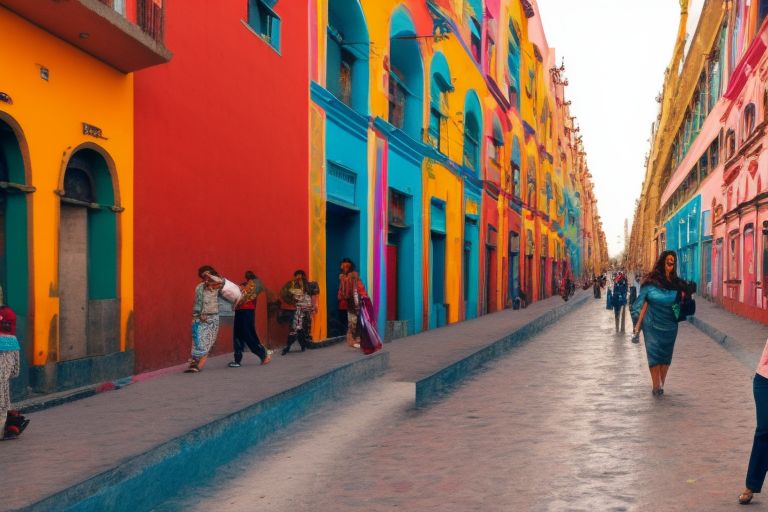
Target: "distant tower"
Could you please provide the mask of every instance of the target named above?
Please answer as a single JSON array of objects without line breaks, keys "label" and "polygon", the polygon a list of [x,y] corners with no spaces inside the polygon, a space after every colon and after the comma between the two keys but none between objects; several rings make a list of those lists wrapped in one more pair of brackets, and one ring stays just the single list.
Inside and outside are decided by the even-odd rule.
[{"label": "distant tower", "polygon": [[628,219],[629,218],[625,218],[624,225],[624,249],[625,255],[626,255],[628,248],[629,240]]}]

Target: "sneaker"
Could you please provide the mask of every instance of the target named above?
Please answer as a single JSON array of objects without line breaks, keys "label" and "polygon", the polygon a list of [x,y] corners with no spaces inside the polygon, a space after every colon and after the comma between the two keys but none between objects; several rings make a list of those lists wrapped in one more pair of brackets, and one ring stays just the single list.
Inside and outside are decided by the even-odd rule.
[{"label": "sneaker", "polygon": [[359,343],[355,343],[353,346],[353,348],[358,349],[360,348],[360,344]]},{"label": "sneaker", "polygon": [[230,362],[228,365],[228,367],[233,368],[237,368],[241,367],[241,364],[237,362]]},{"label": "sneaker", "polygon": [[270,363],[272,359],[271,355],[267,355],[263,361],[262,360],[261,365],[266,365]]},{"label": "sneaker", "polygon": [[190,366],[183,372],[186,373],[198,373],[200,370],[196,364],[190,364]]}]

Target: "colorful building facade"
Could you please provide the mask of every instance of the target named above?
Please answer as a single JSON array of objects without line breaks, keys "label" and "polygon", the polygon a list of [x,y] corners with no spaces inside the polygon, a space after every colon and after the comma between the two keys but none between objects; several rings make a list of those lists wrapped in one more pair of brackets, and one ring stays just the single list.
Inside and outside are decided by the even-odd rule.
[{"label": "colorful building facade", "polygon": [[[243,282],[246,269],[256,273],[271,293],[260,298],[256,312],[259,335],[267,342],[284,343],[288,328],[267,312],[283,284],[292,278],[294,271],[308,269],[311,249],[308,239],[309,199],[308,189],[309,145],[307,58],[307,2],[208,2],[166,1],[165,6],[168,23],[164,37],[175,57],[168,63],[135,74],[135,232],[135,290],[136,371],[145,371],[184,361],[189,357],[191,308],[198,267],[208,264],[234,282]],[[222,320],[216,352],[232,351],[233,311],[222,302]],[[351,144],[345,156],[353,160],[361,157]]]},{"label": "colorful building facade", "polygon": [[[28,42],[14,53],[13,74],[0,79],[0,134],[3,138],[0,179],[4,225],[1,269],[7,301],[21,313],[29,376],[25,384],[44,391],[169,366],[189,357],[191,298],[199,265],[210,264],[235,282],[252,269],[269,290],[257,306],[257,331],[270,348],[284,345],[287,326],[278,322],[279,288],[300,268],[320,284],[319,310],[311,326],[315,341],[338,336],[345,330],[336,299],[340,259],[352,258],[376,306],[379,327],[392,339],[556,295],[563,280],[603,271],[607,257],[584,148],[565,96],[566,78],[547,42],[535,2],[524,0],[310,0],[246,0],[221,3],[147,0],[59,2],[57,9],[89,9],[62,11],[57,18],[20,0],[0,0],[1,35]],[[109,45],[100,39],[103,29],[59,36],[59,21],[74,25],[95,15],[119,27]],[[231,350],[231,313],[224,309],[217,352]],[[81,353],[63,343],[64,338],[88,340]],[[70,374],[76,364],[80,377],[56,386],[50,383]],[[68,334],[76,317],[87,334]],[[90,77],[92,87],[82,88],[82,76]],[[64,299],[76,289],[80,302]]]},{"label": "colorful building facade", "polygon": [[134,151],[133,128],[133,72],[168,61],[171,55],[162,43],[162,8],[150,2],[126,2],[116,7],[95,2],[40,3],[6,0],[0,2],[0,38],[6,53],[0,87],[0,280],[6,301],[19,315],[18,333],[23,345],[22,378],[14,380],[14,396],[63,390],[132,374],[133,370],[133,285]]},{"label": "colorful building facade", "polygon": [[319,249],[311,257],[311,273],[326,286],[322,301],[328,315],[317,324],[319,338],[339,334],[335,322],[337,268],[342,256],[356,261],[378,308],[379,325],[387,325],[387,332],[412,333],[511,307],[523,297],[528,303],[557,293],[562,277],[601,271],[607,258],[581,141],[565,100],[564,68],[555,68],[555,54],[547,45],[535,3],[526,1],[385,1],[326,0],[311,3],[311,134],[321,134],[323,143],[312,142],[310,245]]},{"label": "colorful building facade", "polygon": [[[768,1],[713,1],[705,2],[688,52],[683,55],[679,41],[675,54],[679,76],[668,78],[663,92],[659,126],[656,130],[643,195],[638,206],[630,251],[638,264],[648,265],[659,251],[669,247],[679,253],[681,275],[698,283],[700,293],[739,314],[768,323],[768,289],[764,284],[768,269],[768,211],[764,200],[768,166],[765,129],[768,112],[768,55],[765,42],[768,38]],[[684,6],[683,19],[689,15]]]}]

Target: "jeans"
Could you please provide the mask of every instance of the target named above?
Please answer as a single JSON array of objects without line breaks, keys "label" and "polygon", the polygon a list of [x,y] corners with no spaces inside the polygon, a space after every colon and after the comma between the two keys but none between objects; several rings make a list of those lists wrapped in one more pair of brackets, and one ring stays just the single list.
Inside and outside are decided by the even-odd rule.
[{"label": "jeans", "polygon": [[260,342],[255,329],[255,310],[251,309],[235,310],[233,337],[234,357],[235,363],[240,363],[246,346],[263,361],[267,356],[266,350]]},{"label": "jeans", "polygon": [[757,493],[761,492],[761,490],[768,468],[768,379],[756,373],[753,382],[753,391],[756,409],[757,422],[751,455],[750,457],[746,479],[746,487]]}]

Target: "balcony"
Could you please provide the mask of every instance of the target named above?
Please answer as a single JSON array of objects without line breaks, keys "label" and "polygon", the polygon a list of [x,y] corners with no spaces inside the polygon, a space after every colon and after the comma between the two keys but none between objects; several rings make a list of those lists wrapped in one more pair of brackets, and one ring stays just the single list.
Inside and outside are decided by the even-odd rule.
[{"label": "balcony", "polygon": [[356,186],[357,176],[355,172],[335,162],[328,162],[327,193],[327,197],[349,205],[356,205]]},{"label": "balcony", "polygon": [[172,53],[163,45],[164,29],[164,7],[161,0],[0,0],[0,6],[6,8],[52,34],[122,72],[129,73],[170,61]]}]

